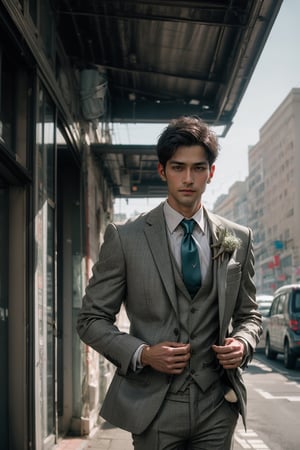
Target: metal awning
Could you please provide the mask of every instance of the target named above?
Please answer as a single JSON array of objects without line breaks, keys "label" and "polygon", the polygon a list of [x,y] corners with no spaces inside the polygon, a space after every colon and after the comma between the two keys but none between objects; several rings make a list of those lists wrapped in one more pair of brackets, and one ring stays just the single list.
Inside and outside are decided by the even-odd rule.
[{"label": "metal awning", "polygon": [[[226,134],[232,122],[280,8],[282,0],[232,0],[194,1],[172,0],[84,0],[61,0],[56,3],[60,39],[74,67],[80,71],[88,69],[98,70],[106,90],[101,120],[107,122],[140,123],[164,123],[181,114],[197,114],[214,127],[222,126]],[[156,190],[161,194],[157,186],[162,185],[158,177],[152,175],[157,161],[145,151],[135,155],[127,147],[121,155],[115,146],[108,149],[109,153],[100,152],[99,147],[93,147],[98,158],[111,158],[119,168],[110,173],[115,195],[123,195],[119,185],[120,179],[129,176],[129,194],[134,196],[138,192]],[[108,172],[113,163],[105,162]]]}]

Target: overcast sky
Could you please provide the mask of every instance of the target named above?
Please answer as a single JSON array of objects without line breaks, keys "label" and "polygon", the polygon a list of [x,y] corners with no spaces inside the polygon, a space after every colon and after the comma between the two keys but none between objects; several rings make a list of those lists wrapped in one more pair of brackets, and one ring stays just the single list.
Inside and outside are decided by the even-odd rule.
[{"label": "overcast sky", "polygon": [[[259,130],[294,87],[300,87],[300,58],[299,54],[300,34],[300,0],[283,0],[283,3],[247,89],[236,114],[231,128],[224,139],[220,139],[221,151],[217,161],[215,175],[204,196],[204,202],[208,208],[212,208],[213,204],[220,195],[227,192],[231,185],[238,180],[245,180],[248,174],[248,146],[256,143],[259,139]],[[140,125],[136,127],[116,127],[115,132],[116,143],[147,144],[155,144],[158,136],[166,125]],[[126,205],[117,199],[115,207],[123,212],[137,210],[141,212],[150,209],[159,201],[150,199],[143,201],[130,199]]]}]

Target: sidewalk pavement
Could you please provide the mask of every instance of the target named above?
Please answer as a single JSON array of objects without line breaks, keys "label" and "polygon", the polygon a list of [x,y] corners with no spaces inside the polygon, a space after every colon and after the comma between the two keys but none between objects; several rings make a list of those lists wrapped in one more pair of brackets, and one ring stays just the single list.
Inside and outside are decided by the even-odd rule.
[{"label": "sidewalk pavement", "polygon": [[107,422],[104,422],[96,428],[89,436],[83,437],[66,437],[63,439],[56,445],[55,450],[133,450],[131,434],[125,431],[115,427]]}]

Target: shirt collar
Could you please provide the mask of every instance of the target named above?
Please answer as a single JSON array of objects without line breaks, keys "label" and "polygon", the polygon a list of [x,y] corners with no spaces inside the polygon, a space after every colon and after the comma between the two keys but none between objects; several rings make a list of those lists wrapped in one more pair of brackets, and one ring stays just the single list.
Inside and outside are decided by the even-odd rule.
[{"label": "shirt collar", "polygon": [[[164,209],[164,214],[167,226],[171,234],[172,233],[176,230],[176,229],[184,217],[184,216],[172,208],[166,200],[163,207]],[[205,222],[203,210],[203,207],[200,207],[200,208],[192,217],[198,225],[200,229],[204,234],[205,232]]]}]

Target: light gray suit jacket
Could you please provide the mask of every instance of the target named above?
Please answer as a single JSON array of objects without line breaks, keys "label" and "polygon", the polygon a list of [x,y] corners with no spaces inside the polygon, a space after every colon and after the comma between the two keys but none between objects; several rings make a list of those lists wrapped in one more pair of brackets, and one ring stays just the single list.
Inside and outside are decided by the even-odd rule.
[{"label": "light gray suit jacket", "polygon": [[[149,367],[133,372],[131,368],[132,357],[139,346],[144,343],[152,345],[165,341],[177,341],[179,325],[177,299],[162,204],[150,212],[122,225],[109,224],[106,230],[98,261],[93,268],[93,275],[86,290],[82,308],[79,314],[77,329],[82,340],[114,363],[117,369],[101,409],[101,415],[112,424],[137,434],[143,432],[155,416],[164,400],[170,384],[170,377]],[[250,359],[258,341],[261,330],[261,316],[256,310],[255,287],[253,282],[254,262],[251,230],[228,221],[205,210],[209,225],[213,244],[217,243],[219,230],[226,230],[240,239],[243,244],[230,255],[224,254],[214,261],[218,264],[217,279],[213,281],[217,284],[219,308],[219,339],[217,344],[223,345],[225,336],[237,336],[247,341]],[[239,406],[245,424],[246,391],[241,375],[241,369],[226,371],[229,381],[238,396]],[[123,302],[130,322],[130,334],[121,332],[115,325],[115,319]]]}]

